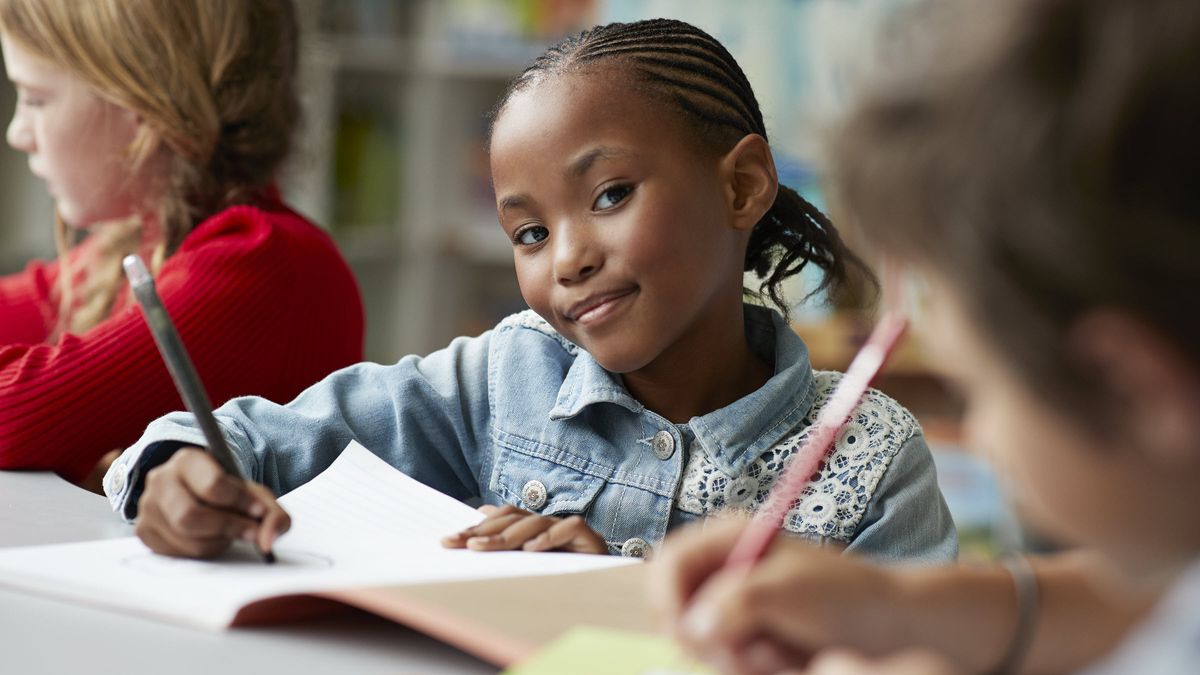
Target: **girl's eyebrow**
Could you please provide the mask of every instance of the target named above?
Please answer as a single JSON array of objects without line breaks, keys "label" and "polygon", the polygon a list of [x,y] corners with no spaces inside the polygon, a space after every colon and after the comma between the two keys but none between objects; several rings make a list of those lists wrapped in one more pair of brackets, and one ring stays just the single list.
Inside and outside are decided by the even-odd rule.
[{"label": "girl's eyebrow", "polygon": [[498,201],[497,207],[499,212],[502,213],[508,210],[526,208],[530,201],[527,195],[521,194],[515,195],[506,195]]},{"label": "girl's eyebrow", "polygon": [[43,85],[41,86],[32,84],[22,78],[18,77],[17,78],[9,77],[9,80],[15,88],[21,91],[26,91],[38,93],[44,93],[50,90],[49,88]]},{"label": "girl's eyebrow", "polygon": [[[610,146],[597,146],[583,152],[570,162],[563,173],[570,178],[577,179],[583,176],[597,161],[636,156],[636,152]],[[516,194],[514,195],[506,195],[497,201],[497,210],[501,214],[508,210],[528,208],[533,201],[527,194]]]},{"label": "girl's eyebrow", "polygon": [[631,156],[636,154],[627,150],[608,146],[597,146],[582,153],[569,163],[565,171],[566,175],[571,178],[580,178],[598,161]]}]

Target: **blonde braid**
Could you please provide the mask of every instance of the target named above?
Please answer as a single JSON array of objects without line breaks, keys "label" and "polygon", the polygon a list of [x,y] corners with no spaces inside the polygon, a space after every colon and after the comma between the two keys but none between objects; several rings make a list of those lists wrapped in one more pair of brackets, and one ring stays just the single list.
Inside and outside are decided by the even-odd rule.
[{"label": "blonde braid", "polygon": [[125,220],[90,225],[87,240],[74,257],[70,255],[78,244],[61,219],[55,225],[60,264],[59,322],[53,334],[84,332],[108,317],[125,284],[119,268],[122,256],[135,251],[149,253],[155,274],[198,223],[232,205],[258,201],[290,150],[292,133],[300,117],[295,85],[296,33],[295,10],[290,0],[0,0],[0,32],[87,83],[100,97],[138,114],[142,124],[124,159],[132,179],[150,159],[165,152],[170,161],[164,176],[150,176],[144,199]]}]

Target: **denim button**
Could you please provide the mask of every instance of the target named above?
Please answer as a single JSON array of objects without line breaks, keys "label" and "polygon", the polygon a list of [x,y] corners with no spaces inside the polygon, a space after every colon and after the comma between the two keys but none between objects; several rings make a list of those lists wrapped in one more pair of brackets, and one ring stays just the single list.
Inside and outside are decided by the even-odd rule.
[{"label": "denim button", "polygon": [[543,483],[537,480],[530,480],[522,487],[522,499],[527,507],[533,510],[537,510],[545,505],[547,498],[547,490]]},{"label": "denim button", "polygon": [[651,549],[650,545],[643,539],[638,537],[634,537],[625,541],[621,548],[621,555],[626,557],[643,558],[647,557]]},{"label": "denim button", "polygon": [[668,460],[672,455],[675,448],[675,442],[673,437],[670,432],[663,430],[656,433],[652,440],[651,445],[655,455],[661,460]]}]

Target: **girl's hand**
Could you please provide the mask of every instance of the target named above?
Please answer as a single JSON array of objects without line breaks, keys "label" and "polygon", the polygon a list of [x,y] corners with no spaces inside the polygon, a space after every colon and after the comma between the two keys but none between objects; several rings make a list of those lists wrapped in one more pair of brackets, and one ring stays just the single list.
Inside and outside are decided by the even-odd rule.
[{"label": "girl's hand", "polygon": [[822,654],[814,660],[810,668],[804,671],[804,675],[963,675],[965,671],[943,658],[933,653],[919,650],[910,650],[878,660],[871,660],[848,652],[834,651]]},{"label": "girl's hand", "polygon": [[201,448],[186,447],[180,449],[165,463],[151,470],[146,477],[144,491],[139,501],[139,512],[134,531],[148,547],[157,553],[182,557],[213,557],[222,553],[237,539],[254,543],[261,552],[270,551],[275,539],[290,528],[290,517],[277,503],[273,494],[264,486],[227,475],[211,456]]},{"label": "girl's hand", "polygon": [[661,620],[688,649],[727,672],[746,673],[774,672],[804,666],[811,656],[829,646],[844,646],[869,654],[887,654],[902,645],[898,623],[904,615],[896,609],[897,591],[889,572],[784,536],[775,541],[769,554],[750,571],[730,571],[722,566],[746,524],[743,519],[709,521],[703,528],[691,528],[669,538],[657,560],[649,567],[647,592]]},{"label": "girl's hand", "polygon": [[448,548],[466,548],[479,551],[513,550],[518,549],[528,551],[558,551],[605,554],[609,551],[602,537],[589,528],[585,520],[577,515],[563,519],[538,515],[507,504],[500,507],[485,505],[478,509],[488,517],[480,523],[443,539],[441,544]]}]

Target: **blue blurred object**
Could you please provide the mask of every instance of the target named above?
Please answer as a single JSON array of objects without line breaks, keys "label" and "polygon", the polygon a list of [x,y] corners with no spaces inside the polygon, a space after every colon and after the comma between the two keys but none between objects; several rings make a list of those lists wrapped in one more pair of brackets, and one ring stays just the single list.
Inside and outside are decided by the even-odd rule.
[{"label": "blue blurred object", "polygon": [[997,476],[990,464],[960,447],[931,445],[939,484],[959,533],[961,557],[969,559],[993,559],[1007,552],[1025,550],[1022,530],[1014,512],[1004,494]]}]

